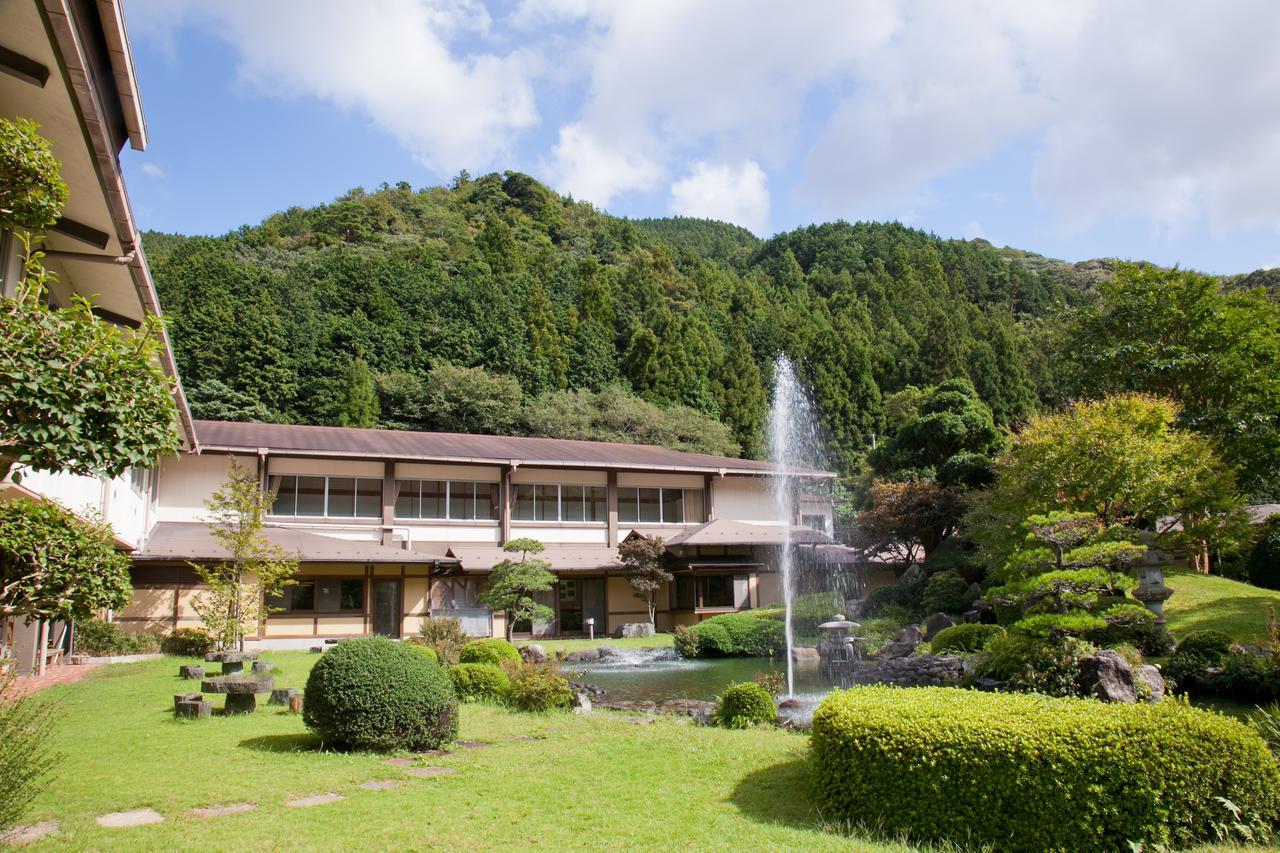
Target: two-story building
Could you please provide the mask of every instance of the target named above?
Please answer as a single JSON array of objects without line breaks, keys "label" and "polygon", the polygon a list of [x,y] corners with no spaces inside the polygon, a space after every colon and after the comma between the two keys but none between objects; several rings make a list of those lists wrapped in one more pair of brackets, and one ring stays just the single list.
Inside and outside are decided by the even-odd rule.
[{"label": "two-story building", "polygon": [[[617,545],[629,536],[662,537],[674,559],[675,580],[660,593],[659,631],[719,613],[776,603],[780,596],[774,562],[785,533],[772,489],[773,469],[767,462],[681,452],[658,447],[569,440],[245,423],[195,421],[200,451],[165,460],[158,471],[156,523],[134,558],[135,602],[116,618],[136,629],[169,629],[199,624],[192,602],[200,590],[192,564],[224,558],[210,532],[205,502],[225,481],[232,461],[255,472],[272,501],[266,537],[299,558],[297,582],[276,602],[260,641],[289,644],[370,633],[398,636],[416,633],[426,615],[458,617],[472,635],[503,634],[503,613],[491,613],[477,601],[492,567],[507,556],[501,546],[516,537],[540,540],[558,581],[545,600],[556,614],[548,625],[515,625],[517,633],[570,635],[611,632],[625,622],[647,621],[646,604],[634,596],[620,568]],[[829,500],[805,494],[791,524],[793,541],[809,544],[831,540],[798,522],[801,515],[814,527],[831,528]],[[816,471],[806,481],[831,477]]]}]

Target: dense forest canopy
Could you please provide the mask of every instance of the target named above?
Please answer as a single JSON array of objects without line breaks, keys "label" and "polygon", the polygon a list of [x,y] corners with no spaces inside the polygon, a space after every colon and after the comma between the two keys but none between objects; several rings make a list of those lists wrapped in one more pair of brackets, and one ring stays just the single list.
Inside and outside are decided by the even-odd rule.
[{"label": "dense forest canopy", "polygon": [[404,182],[372,192],[357,189],[319,208],[293,208],[219,238],[146,234],[146,243],[192,405],[197,416],[629,440],[733,454],[760,455],[773,358],[786,351],[813,389],[836,469],[852,474],[888,428],[886,400],[909,387],[967,379],[1002,430],[1016,426],[1042,405],[1060,405],[1078,386],[1061,366],[1060,312],[1091,302],[1114,271],[1106,262],[1070,265],[974,240],[948,240],[901,225],[839,222],[805,227],[762,241],[736,225],[685,218],[626,221],[557,194],[527,175],[507,171],[416,190]]}]

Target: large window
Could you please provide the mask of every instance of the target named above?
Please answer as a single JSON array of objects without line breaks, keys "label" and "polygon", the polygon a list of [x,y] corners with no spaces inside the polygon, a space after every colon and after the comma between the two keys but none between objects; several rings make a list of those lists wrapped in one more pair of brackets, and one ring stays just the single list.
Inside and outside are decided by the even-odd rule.
[{"label": "large window", "polygon": [[381,492],[382,480],[377,478],[330,477],[321,476],[285,475],[272,478],[275,495],[271,513],[280,516],[348,518],[381,518]]},{"label": "large window", "polygon": [[630,524],[668,524],[690,522],[701,522],[703,518],[703,491],[698,489],[643,488],[619,488],[618,493],[618,504],[619,522]]},{"label": "large window", "polygon": [[284,589],[281,595],[268,597],[267,603],[270,608],[283,614],[296,613],[321,613],[364,612],[364,580],[359,578],[321,578],[300,580]]},{"label": "large window", "polygon": [[671,609],[685,611],[708,608],[715,609],[740,609],[748,606],[748,579],[746,575],[719,574],[715,575],[679,576],[671,586]]},{"label": "large window", "polygon": [[517,484],[514,488],[513,519],[521,521],[531,521],[606,522],[606,490],[605,486],[538,484]]},{"label": "large window", "polygon": [[464,520],[492,520],[497,517],[498,487],[497,483],[463,481],[411,480],[397,480],[398,491],[395,514],[397,518],[410,519]]}]

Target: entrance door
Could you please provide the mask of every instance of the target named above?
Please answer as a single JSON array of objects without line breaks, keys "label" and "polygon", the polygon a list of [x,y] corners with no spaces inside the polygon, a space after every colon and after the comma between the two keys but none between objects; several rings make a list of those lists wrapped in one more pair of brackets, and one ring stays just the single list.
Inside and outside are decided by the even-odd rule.
[{"label": "entrance door", "polygon": [[372,624],[373,633],[394,638],[401,635],[401,581],[397,579],[375,579],[373,581]]}]

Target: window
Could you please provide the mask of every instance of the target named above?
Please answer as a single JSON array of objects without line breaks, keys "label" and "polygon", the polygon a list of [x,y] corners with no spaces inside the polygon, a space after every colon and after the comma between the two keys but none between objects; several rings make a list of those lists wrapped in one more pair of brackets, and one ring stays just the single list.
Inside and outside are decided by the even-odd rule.
[{"label": "window", "polygon": [[823,514],[802,514],[801,519],[801,525],[823,533],[829,533],[827,526],[827,517]]},{"label": "window", "polygon": [[521,521],[606,522],[606,487],[599,486],[537,484],[516,484],[513,511],[513,519]]},{"label": "window", "polygon": [[679,576],[671,586],[670,605],[673,610],[684,611],[707,608],[722,609],[742,609],[748,607],[748,579],[746,575],[721,574],[715,575]]},{"label": "window", "polygon": [[127,471],[128,480],[130,488],[138,495],[143,495],[147,493],[150,477],[150,469],[139,467],[130,467]]},{"label": "window", "polygon": [[284,589],[283,594],[268,598],[268,606],[274,610],[285,614],[302,612],[311,613],[334,613],[352,611],[364,612],[364,580],[359,578],[319,578],[302,580]]},{"label": "window", "polygon": [[703,499],[702,490],[643,488],[622,488],[618,490],[619,522],[633,524],[670,524],[702,521]]},{"label": "window", "polygon": [[377,518],[381,517],[381,480],[377,478],[362,478],[286,475],[271,478],[275,483],[275,496],[271,511],[273,515],[298,517]]},{"label": "window", "polygon": [[498,485],[494,483],[463,481],[397,480],[396,517],[408,519],[476,520],[493,520],[497,514]]}]

